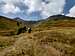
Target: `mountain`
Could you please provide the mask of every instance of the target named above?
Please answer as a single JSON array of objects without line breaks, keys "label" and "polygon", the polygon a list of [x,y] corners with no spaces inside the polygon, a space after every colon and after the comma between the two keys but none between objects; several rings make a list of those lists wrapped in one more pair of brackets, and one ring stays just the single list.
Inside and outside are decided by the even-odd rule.
[{"label": "mountain", "polygon": [[68,19],[75,19],[74,17],[64,16],[66,15],[57,14],[59,15],[54,15],[47,18],[48,19],[60,20],[63,19],[61,20]]},{"label": "mountain", "polygon": [[6,35],[11,33],[9,32],[13,33],[17,28],[17,21],[14,20],[3,16],[0,16],[0,35]]},{"label": "mountain", "polygon": [[38,28],[45,28],[43,29],[47,28],[50,29],[48,28],[55,27],[75,27],[75,18],[74,17],[70,17],[62,15],[55,15],[51,16],[44,20],[39,22],[39,24],[35,27]]},{"label": "mountain", "polygon": [[[32,27],[32,29],[31,33],[23,33],[18,35],[6,36],[0,36],[0,56],[75,56],[75,18],[71,17],[63,16],[65,15],[56,15],[52,16],[47,18],[48,19],[38,21],[36,21],[40,23],[35,24],[34,22],[35,26],[34,24],[35,27]],[[14,25],[17,25],[13,23],[18,20],[11,20],[10,18],[2,17],[1,18],[0,24],[2,22],[2,24],[5,23],[11,22],[9,24],[10,28],[12,25],[15,27]],[[24,20],[25,24],[27,21],[25,22]],[[5,29],[9,30],[6,28],[5,28]],[[7,23],[6,26],[8,25]],[[11,27],[10,29],[12,29]]]},{"label": "mountain", "polygon": [[33,27],[37,28],[41,28],[46,27],[44,28],[55,27],[75,27],[75,18],[74,17],[70,17],[62,15],[55,15],[51,16],[44,20],[34,21],[28,21],[21,19],[18,17],[17,17],[13,19],[8,18],[6,17],[0,16],[0,29],[1,31],[5,30],[3,31],[7,30],[11,30],[12,28],[12,30],[17,28],[17,23],[18,21],[21,25],[22,26]]},{"label": "mountain", "polygon": [[31,27],[37,24],[38,24],[39,21],[27,21],[22,19],[18,17],[14,18],[14,20],[19,22],[23,24],[22,25],[29,27]]},{"label": "mountain", "polygon": [[0,16],[0,30],[6,30],[15,29],[16,26],[17,28],[17,21],[14,20],[6,17]]},{"label": "mountain", "polygon": [[[21,19],[18,17],[17,17],[13,19],[7,17],[1,16],[0,17],[0,35],[8,35],[9,34],[10,36],[10,33],[14,34],[12,33],[16,32],[17,28],[26,26],[27,27],[32,27],[37,24],[38,24],[38,21],[26,21],[22,19]],[[17,21],[20,25],[18,27],[17,23]]]}]

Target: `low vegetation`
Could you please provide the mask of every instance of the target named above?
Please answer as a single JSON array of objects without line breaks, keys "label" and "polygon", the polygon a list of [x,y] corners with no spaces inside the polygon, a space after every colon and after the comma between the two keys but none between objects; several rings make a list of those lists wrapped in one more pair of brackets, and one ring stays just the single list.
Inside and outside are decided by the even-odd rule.
[{"label": "low vegetation", "polygon": [[[39,31],[30,34],[26,33],[27,34],[23,33],[25,34],[21,34],[17,36],[19,38],[15,41],[17,42],[11,41],[10,43],[12,44],[9,44],[9,42],[7,42],[8,40],[4,43],[5,42],[1,43],[7,45],[5,46],[9,45],[11,46],[9,46],[5,49],[1,51],[3,52],[0,52],[1,56],[51,56],[49,55],[54,56],[52,55],[57,56],[75,56],[75,47],[74,49],[75,45],[75,36],[74,32],[75,34],[75,29],[73,28],[62,28],[58,29],[60,28],[56,29],[58,28],[54,29],[48,30],[37,32]],[[15,44],[12,45],[13,42]],[[9,50],[11,51],[8,51]]]},{"label": "low vegetation", "polygon": [[4,50],[3,49],[8,47],[14,44],[14,42],[18,39],[14,36],[15,37],[6,37],[0,36],[0,51]]},{"label": "low vegetation", "polygon": [[[75,56],[75,19],[62,19],[64,20],[60,19],[59,20],[57,19],[49,19],[45,21],[43,21],[40,23],[36,25],[34,26],[36,27],[32,27],[32,29],[31,33],[27,33],[25,32],[18,35],[13,35],[13,33],[11,30],[12,36],[1,36],[0,39],[0,56]],[[0,27],[4,27],[2,26],[0,26]],[[20,29],[19,27],[18,29]]]}]

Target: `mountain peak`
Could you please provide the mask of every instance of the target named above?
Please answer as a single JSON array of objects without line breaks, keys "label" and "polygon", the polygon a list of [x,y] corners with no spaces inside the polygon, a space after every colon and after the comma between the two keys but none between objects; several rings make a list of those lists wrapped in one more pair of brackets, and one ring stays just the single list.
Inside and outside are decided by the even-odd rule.
[{"label": "mountain peak", "polygon": [[57,14],[59,15],[54,15],[47,18],[48,20],[51,19],[56,19],[54,20],[61,19],[75,19],[74,17],[64,16],[66,15]]},{"label": "mountain peak", "polygon": [[57,15],[50,16],[53,17],[57,17],[66,16],[64,15],[59,14]]},{"label": "mountain peak", "polygon": [[18,17],[17,17],[13,19],[19,22],[23,22],[26,21]]}]

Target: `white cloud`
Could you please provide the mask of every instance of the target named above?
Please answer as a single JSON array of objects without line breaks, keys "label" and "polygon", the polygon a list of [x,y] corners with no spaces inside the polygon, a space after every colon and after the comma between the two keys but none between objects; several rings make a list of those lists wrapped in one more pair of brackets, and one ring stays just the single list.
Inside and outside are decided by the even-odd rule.
[{"label": "white cloud", "polygon": [[[12,13],[13,14],[19,13],[18,12],[22,14],[22,13],[26,13],[28,16],[28,14],[31,15],[29,14],[33,12],[40,11],[41,12],[41,16],[44,18],[50,16],[58,14],[62,14],[64,8],[65,2],[65,0],[46,0],[45,2],[41,0],[2,0],[2,2],[4,2],[4,6],[3,4],[0,6],[0,11],[1,11],[6,14]],[[26,9],[26,5],[28,8],[29,9]],[[47,1],[48,3],[49,4],[46,3]],[[39,13],[39,15],[40,15],[40,14]],[[34,17],[35,17],[35,16],[34,15]]]},{"label": "white cloud", "polygon": [[74,6],[69,10],[69,14],[65,15],[68,16],[75,17],[75,6]]},{"label": "white cloud", "polygon": [[64,6],[65,4],[65,0],[45,0],[49,2],[48,3],[47,5],[44,1],[43,3],[42,0],[25,0],[25,3],[29,8],[28,12],[30,13],[36,11],[41,11],[41,15],[44,17],[46,17],[54,15],[63,13]]},{"label": "white cloud", "polygon": [[20,9],[19,8],[14,6],[13,4],[8,3],[6,4],[2,7],[2,9],[3,13],[7,13],[5,14],[11,13],[15,13],[20,12]]},{"label": "white cloud", "polygon": [[10,4],[15,3],[19,3],[24,1],[22,0],[1,0],[6,3],[12,3]]},{"label": "white cloud", "polygon": [[16,0],[17,1],[13,0],[2,0],[3,4],[4,3],[1,7],[0,5],[1,8],[0,9],[3,13],[8,14],[10,13],[15,14],[21,12],[20,8],[17,6],[15,5],[18,4],[22,1]]},{"label": "white cloud", "polygon": [[26,0],[24,1],[25,5],[27,5],[29,7],[28,12],[32,13],[30,12],[32,12],[41,10],[42,4],[41,5],[42,0]]},{"label": "white cloud", "polygon": [[42,14],[42,15],[46,17],[58,14],[62,14],[63,12],[64,7],[65,3],[65,0],[48,0],[51,2],[47,4],[45,4],[43,5]]}]

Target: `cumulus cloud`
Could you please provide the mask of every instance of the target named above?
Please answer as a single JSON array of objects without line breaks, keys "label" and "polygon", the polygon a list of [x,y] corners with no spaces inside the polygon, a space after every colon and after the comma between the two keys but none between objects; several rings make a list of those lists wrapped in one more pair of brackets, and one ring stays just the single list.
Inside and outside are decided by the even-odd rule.
[{"label": "cumulus cloud", "polygon": [[44,17],[46,17],[54,15],[63,13],[63,9],[65,4],[65,0],[60,1],[62,0],[25,0],[25,4],[29,7],[28,13],[29,11],[30,13],[36,11],[41,11],[41,15]]},{"label": "cumulus cloud", "polygon": [[[16,13],[23,12],[26,9],[26,7],[23,0],[3,0],[1,1],[1,4],[0,4],[1,6],[0,6],[0,9],[3,13],[8,14],[8,13],[12,13],[13,14],[13,13],[16,14]],[[4,3],[3,5],[2,3]],[[1,5],[2,4],[2,5]]]},{"label": "cumulus cloud", "polygon": [[44,4],[43,7],[42,11],[42,15],[47,17],[50,16],[58,14],[62,14],[63,13],[63,9],[65,4],[65,0],[60,1],[62,0],[49,0],[50,2],[48,4]]},{"label": "cumulus cloud", "polygon": [[31,12],[29,13],[36,11],[40,11],[42,7],[42,0],[26,0],[24,1],[25,5],[27,5],[29,7],[28,12]]},{"label": "cumulus cloud", "polygon": [[9,3],[5,5],[1,8],[3,12],[4,13],[8,14],[9,13],[15,13],[20,12],[20,9],[17,7],[16,7],[12,4]]},{"label": "cumulus cloud", "polygon": [[[32,18],[32,16],[29,17],[29,15],[32,13],[34,13],[33,16],[34,14],[34,19],[35,17],[35,13],[33,12],[40,12],[38,13],[37,17],[38,19],[39,17],[38,15],[42,16],[41,17],[42,18],[46,18],[46,17],[58,14],[62,14],[63,12],[64,7],[65,3],[65,0],[0,0],[1,4],[0,2],[0,11],[4,13],[5,14],[11,14],[9,13],[15,14],[19,13],[20,16],[21,14],[21,18],[23,14],[27,16],[28,16],[28,18]],[[40,13],[41,14],[39,14],[39,13]],[[23,17],[24,17],[24,16],[23,15]],[[36,14],[37,14],[37,13],[36,13]]]},{"label": "cumulus cloud", "polygon": [[75,17],[75,6],[74,6],[69,10],[69,14],[65,15],[68,16]]}]

